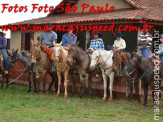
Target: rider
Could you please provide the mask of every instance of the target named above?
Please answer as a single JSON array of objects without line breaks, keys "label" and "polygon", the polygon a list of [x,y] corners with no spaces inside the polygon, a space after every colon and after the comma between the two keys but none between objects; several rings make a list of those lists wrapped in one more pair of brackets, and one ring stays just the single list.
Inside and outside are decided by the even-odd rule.
[{"label": "rider", "polygon": [[[46,31],[42,32],[40,36],[40,41],[41,39],[43,46],[44,44],[44,48],[47,53],[49,56],[50,60],[52,60],[52,56],[54,56],[52,54],[54,50],[53,47],[53,41],[56,42],[57,42],[57,35],[51,28],[51,24],[50,23],[46,24],[48,25],[48,29]],[[55,69],[53,66],[51,71],[55,71]]]},{"label": "rider", "polygon": [[90,43],[89,50],[87,50],[88,53],[91,49],[91,51],[96,50],[104,50],[104,45],[103,40],[99,37],[101,37],[101,33],[97,31],[94,33],[94,38],[92,39]]},{"label": "rider", "polygon": [[68,29],[68,33],[64,34],[62,37],[62,45],[64,48],[64,49],[68,50],[70,46],[72,40],[74,45],[75,43],[76,45],[77,40],[77,36],[74,34],[73,33],[73,29]]},{"label": "rider", "polygon": [[[102,36],[100,32],[96,31],[94,34],[94,38],[91,40],[90,45],[88,50],[86,50],[87,53],[91,53],[95,50],[104,50],[104,45],[103,41],[100,37]],[[99,75],[101,72],[99,68],[96,68],[98,69],[94,71],[95,77],[99,77]]]},{"label": "rider", "polygon": [[116,40],[114,41],[113,48],[117,50],[122,50],[126,48],[126,43],[124,39],[122,39],[122,33],[118,31],[114,36],[116,37]]},{"label": "rider", "polygon": [[9,65],[9,59],[6,48],[7,46],[7,38],[4,36],[6,35],[2,30],[1,28],[0,31],[0,50],[3,56],[5,67],[5,72],[6,76],[8,74],[8,70],[9,68],[8,69]]},{"label": "rider", "polygon": [[[145,58],[149,58],[150,53],[150,49],[149,49],[152,44],[152,36],[148,31],[148,30],[147,28],[144,32],[143,30],[143,33],[139,35],[138,42],[138,46],[141,46],[140,51],[141,49],[142,54]],[[140,29],[143,29],[143,26],[141,26]]]},{"label": "rider", "polygon": [[160,56],[160,58],[163,64],[163,34],[160,35],[160,40],[161,44],[159,46],[159,51],[157,52]]}]

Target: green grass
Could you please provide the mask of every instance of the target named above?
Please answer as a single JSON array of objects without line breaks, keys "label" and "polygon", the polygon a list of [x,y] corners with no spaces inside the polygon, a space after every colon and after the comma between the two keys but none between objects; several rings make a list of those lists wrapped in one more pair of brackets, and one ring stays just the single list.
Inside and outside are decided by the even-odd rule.
[{"label": "green grass", "polygon": [[[23,86],[21,86],[11,85],[8,90],[6,87],[2,89],[0,89],[0,122],[5,122],[3,121],[11,122],[15,122],[13,121],[20,122],[32,122],[37,121],[41,122],[56,121],[72,121],[76,122],[81,121],[96,121],[94,122],[102,121],[106,121],[111,122],[109,121],[124,122],[153,122],[153,115],[154,113],[152,107],[152,102],[153,101],[149,100],[147,108],[143,109],[142,110],[141,105],[136,104],[136,102],[134,101],[130,103],[126,100],[122,100],[114,99],[112,103],[104,102],[103,102],[101,98],[94,97],[92,100],[88,100],[88,97],[86,96],[82,99],[80,99],[76,96],[71,96],[71,95],[66,99],[63,98],[63,94],[58,98],[54,98],[54,93],[48,93],[47,91],[45,97],[41,92],[38,96],[33,93],[26,93],[27,88]],[[160,121],[162,120],[163,122],[163,105],[161,102],[160,104]]]}]

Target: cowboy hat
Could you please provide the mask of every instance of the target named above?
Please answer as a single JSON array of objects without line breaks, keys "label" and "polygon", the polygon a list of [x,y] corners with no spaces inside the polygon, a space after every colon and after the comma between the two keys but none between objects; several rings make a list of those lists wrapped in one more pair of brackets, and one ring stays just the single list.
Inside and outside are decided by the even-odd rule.
[{"label": "cowboy hat", "polygon": [[121,32],[118,31],[118,32],[115,33],[117,34],[113,35],[117,38],[119,38],[123,36]]},{"label": "cowboy hat", "polygon": [[161,34],[160,37],[161,39],[163,36],[163,34]]},{"label": "cowboy hat", "polygon": [[4,33],[4,30],[3,32],[1,28],[0,31],[1,34],[2,32],[3,36],[7,35]]},{"label": "cowboy hat", "polygon": [[103,35],[98,31],[97,30],[94,34],[94,35],[98,35],[99,37]]}]

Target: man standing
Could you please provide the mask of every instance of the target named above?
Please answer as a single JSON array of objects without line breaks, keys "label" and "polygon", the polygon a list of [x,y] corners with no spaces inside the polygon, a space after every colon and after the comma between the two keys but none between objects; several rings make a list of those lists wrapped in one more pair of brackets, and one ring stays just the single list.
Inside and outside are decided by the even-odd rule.
[{"label": "man standing", "polygon": [[[150,53],[150,49],[149,49],[152,44],[152,36],[148,31],[148,30],[147,28],[144,32],[143,30],[143,33],[139,35],[138,42],[138,46],[142,47],[140,49],[142,53],[142,54],[145,58],[149,58]],[[140,29],[143,29],[143,26],[141,26]]]},{"label": "man standing", "polygon": [[62,45],[64,48],[64,49],[68,50],[70,46],[71,41],[74,43],[72,44],[76,44],[77,40],[77,37],[74,33],[73,35],[73,30],[72,29],[67,32],[69,33],[64,34],[62,37]]}]

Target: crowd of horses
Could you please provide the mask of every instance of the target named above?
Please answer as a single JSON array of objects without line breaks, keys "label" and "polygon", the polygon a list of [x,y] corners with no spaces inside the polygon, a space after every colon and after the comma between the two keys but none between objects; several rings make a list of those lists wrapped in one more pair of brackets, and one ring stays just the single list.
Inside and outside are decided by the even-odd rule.
[{"label": "crowd of horses", "polygon": [[[145,107],[147,103],[148,90],[148,86],[151,86],[153,101],[154,99],[154,70],[156,70],[154,66],[153,60],[151,58],[147,59],[141,56],[138,52],[134,52],[130,53],[119,50],[113,50],[109,51],[105,50],[95,50],[91,55],[78,46],[79,42],[70,45],[69,50],[65,50],[61,45],[61,43],[54,43],[53,61],[50,60],[42,45],[34,44],[32,40],[30,52],[26,51],[20,51],[16,50],[9,54],[10,59],[9,63],[11,67],[15,66],[18,61],[22,62],[27,70],[24,71],[28,72],[28,80],[29,84],[28,91],[29,93],[31,90],[31,76],[33,80],[34,92],[39,93],[40,89],[40,75],[43,74],[43,93],[45,93],[45,89],[46,77],[48,73],[52,77],[52,81],[50,84],[48,89],[50,90],[54,82],[54,85],[57,93],[56,96],[57,98],[60,94],[60,90],[62,77],[64,74],[64,87],[65,89],[64,94],[64,98],[67,98],[67,82],[70,78],[73,84],[72,90],[75,94],[75,88],[76,82],[75,77],[78,75],[80,78],[80,93],[79,97],[81,98],[83,96],[84,88],[84,81],[87,80],[88,82],[89,98],[93,97],[92,96],[92,92],[91,88],[93,71],[97,68],[101,69],[103,79],[104,87],[104,91],[103,100],[107,100],[107,77],[111,78],[110,79],[109,88],[110,91],[109,100],[111,102],[113,97],[112,93],[113,87],[114,76],[117,72],[122,75],[125,79],[126,83],[126,95],[129,100],[133,99],[133,88],[135,85],[136,94],[137,98],[137,102],[140,103],[140,98],[139,91],[142,84],[144,91],[144,101],[143,106]],[[162,62],[159,68],[161,72],[159,75],[162,80],[157,84],[159,89],[163,80],[163,66]],[[0,72],[4,78],[5,76],[6,78],[7,87],[9,82],[8,77],[10,76],[6,76],[2,73],[3,71],[2,64],[0,67]],[[50,72],[53,64],[56,68],[56,72]],[[162,96],[160,91],[158,96],[158,97]],[[3,81],[2,84],[3,87]]]}]

